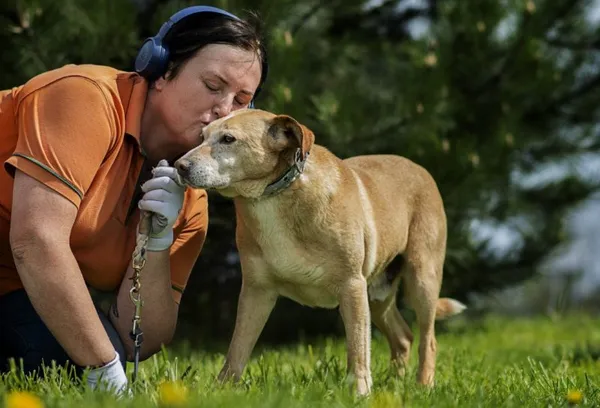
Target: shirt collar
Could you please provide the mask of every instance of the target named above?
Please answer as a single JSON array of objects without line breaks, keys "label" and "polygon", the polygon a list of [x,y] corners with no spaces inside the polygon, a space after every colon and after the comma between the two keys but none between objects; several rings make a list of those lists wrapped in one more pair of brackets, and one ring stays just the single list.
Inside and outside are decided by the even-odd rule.
[{"label": "shirt collar", "polygon": [[117,79],[118,89],[123,105],[125,117],[125,133],[135,139],[141,152],[141,141],[140,137],[141,129],[141,121],[148,91],[148,82],[144,78],[137,74],[133,73],[128,73]]}]

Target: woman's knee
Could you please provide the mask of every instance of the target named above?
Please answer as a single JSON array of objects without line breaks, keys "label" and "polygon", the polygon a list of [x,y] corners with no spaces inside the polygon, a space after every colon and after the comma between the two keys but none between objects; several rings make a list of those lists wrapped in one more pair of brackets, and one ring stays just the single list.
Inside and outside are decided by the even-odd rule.
[{"label": "woman's knee", "polygon": [[[43,322],[33,307],[24,289],[11,293],[0,298],[0,346],[1,352],[0,371],[8,371],[10,367],[10,359],[14,360],[18,369],[22,368],[24,372],[31,373],[38,370],[44,365],[48,366],[53,363],[59,366],[74,366],[80,374],[82,369],[70,362],[67,354]],[[97,309],[99,317],[115,349],[119,353],[122,365],[126,366],[126,355],[125,348],[118,333],[108,318],[101,310]]]}]

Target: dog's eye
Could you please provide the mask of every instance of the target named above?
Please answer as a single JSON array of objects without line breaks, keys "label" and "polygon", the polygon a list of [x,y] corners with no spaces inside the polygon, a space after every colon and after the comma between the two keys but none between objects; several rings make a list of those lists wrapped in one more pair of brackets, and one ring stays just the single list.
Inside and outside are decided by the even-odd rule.
[{"label": "dog's eye", "polygon": [[236,141],[236,138],[233,136],[229,134],[224,134],[221,139],[221,143],[226,144],[231,144]]}]

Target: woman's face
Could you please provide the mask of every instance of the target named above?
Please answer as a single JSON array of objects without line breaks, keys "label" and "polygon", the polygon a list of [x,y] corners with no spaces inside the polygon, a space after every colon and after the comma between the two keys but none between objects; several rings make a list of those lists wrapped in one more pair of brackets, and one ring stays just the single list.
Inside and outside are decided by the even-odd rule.
[{"label": "woman's face", "polygon": [[168,80],[161,77],[154,83],[154,87],[150,89],[142,123],[142,145],[151,162],[166,158],[171,165],[173,160],[202,142],[202,129],[209,123],[238,109],[246,108],[251,101],[260,81],[261,73],[261,63],[255,51],[248,51],[234,46],[219,44],[212,44],[206,46],[180,67],[176,77]]}]

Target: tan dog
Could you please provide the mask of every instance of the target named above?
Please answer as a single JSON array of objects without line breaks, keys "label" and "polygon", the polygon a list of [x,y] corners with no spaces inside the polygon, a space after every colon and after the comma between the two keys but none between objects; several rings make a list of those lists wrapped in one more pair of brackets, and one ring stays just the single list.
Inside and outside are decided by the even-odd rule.
[{"label": "tan dog", "polygon": [[[239,379],[279,295],[312,307],[334,308],[339,306],[347,337],[348,369],[360,395],[369,394],[372,384],[370,365],[371,319],[386,337],[391,350],[391,361],[402,373],[408,360],[413,334],[396,307],[396,293],[400,279],[404,280],[406,302],[415,310],[420,331],[418,383],[433,385],[436,355],[434,321],[460,312],[466,307],[453,299],[439,298],[446,247],[446,218],[442,200],[434,181],[427,171],[407,159],[394,155],[363,156],[342,160],[323,147],[314,144],[314,134],[291,117],[252,109],[238,111],[207,126],[204,130],[204,142],[174,164],[186,183],[194,187],[217,190],[222,195],[234,198],[237,220],[236,240],[240,256],[243,279],[234,332],[220,379]],[[402,264],[392,263],[398,256]]]}]

